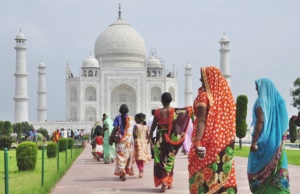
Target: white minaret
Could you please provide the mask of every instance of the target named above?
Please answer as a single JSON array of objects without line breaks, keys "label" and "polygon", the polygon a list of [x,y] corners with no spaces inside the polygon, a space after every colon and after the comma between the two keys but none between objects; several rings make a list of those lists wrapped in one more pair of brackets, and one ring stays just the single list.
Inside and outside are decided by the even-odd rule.
[{"label": "white minaret", "polygon": [[38,88],[38,99],[37,116],[37,121],[40,122],[46,122],[47,120],[47,108],[46,93],[47,95],[46,86],[46,73],[45,71],[46,67],[44,63],[42,62],[41,62],[38,67],[39,71],[38,72],[39,77]]},{"label": "white minaret", "polygon": [[16,36],[15,41],[16,39],[16,47],[15,45],[16,53],[16,66],[15,81],[16,79],[15,86],[15,95],[14,99],[15,103],[15,122],[19,122],[28,121],[28,103],[29,97],[28,99],[27,84],[27,78],[28,76],[26,68],[26,48],[25,44],[26,40],[25,35],[21,33],[21,30],[20,33]]},{"label": "white minaret", "polygon": [[225,33],[224,35],[221,39],[219,43],[220,43],[220,47],[221,46],[219,50],[220,54],[220,70],[223,76],[227,81],[230,86],[230,78],[231,76],[229,66],[229,51],[230,53],[229,45],[230,41],[229,41],[228,37],[225,36]]},{"label": "white minaret", "polygon": [[192,69],[190,64],[188,63],[185,67],[185,106],[193,106],[193,99],[192,82]]}]

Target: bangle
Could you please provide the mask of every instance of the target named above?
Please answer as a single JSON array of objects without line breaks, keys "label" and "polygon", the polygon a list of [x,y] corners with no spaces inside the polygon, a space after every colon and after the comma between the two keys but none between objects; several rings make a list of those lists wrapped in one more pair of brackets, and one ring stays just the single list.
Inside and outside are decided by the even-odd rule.
[{"label": "bangle", "polygon": [[201,146],[201,142],[200,141],[196,141],[192,143],[194,144],[193,145],[194,147]]}]

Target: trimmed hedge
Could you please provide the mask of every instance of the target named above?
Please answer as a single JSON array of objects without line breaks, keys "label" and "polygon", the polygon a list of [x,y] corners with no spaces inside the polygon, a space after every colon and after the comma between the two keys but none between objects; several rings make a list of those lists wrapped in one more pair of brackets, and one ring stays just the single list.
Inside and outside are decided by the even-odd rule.
[{"label": "trimmed hedge", "polygon": [[59,144],[59,150],[60,152],[65,151],[66,151],[67,143],[68,143],[68,139],[66,138],[61,138],[58,140]]},{"label": "trimmed hedge", "polygon": [[7,148],[9,150],[11,147],[13,140],[11,137],[2,136],[4,137],[0,137],[0,150],[4,150],[4,148]]},{"label": "trimmed hedge", "polygon": [[70,149],[74,147],[74,142],[75,142],[73,138],[68,138],[68,149]]},{"label": "trimmed hedge", "polygon": [[38,147],[35,142],[23,142],[17,146],[16,150],[16,154],[18,170],[21,171],[30,171],[35,169],[37,161],[37,157]]},{"label": "trimmed hedge", "polygon": [[50,158],[56,157],[57,151],[57,144],[53,142],[49,143],[48,142],[47,149],[47,157]]}]

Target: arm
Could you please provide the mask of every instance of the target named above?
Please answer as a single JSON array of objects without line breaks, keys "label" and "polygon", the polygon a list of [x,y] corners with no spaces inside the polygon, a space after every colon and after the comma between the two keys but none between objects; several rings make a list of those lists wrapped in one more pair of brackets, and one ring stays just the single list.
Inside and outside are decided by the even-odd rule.
[{"label": "arm", "polygon": [[250,149],[251,152],[255,152],[258,148],[257,146],[257,142],[259,138],[261,132],[263,128],[264,120],[263,112],[261,107],[258,107],[256,110],[256,114],[257,120],[255,126],[255,132],[253,137],[252,142]]},{"label": "arm", "polygon": [[157,126],[158,119],[154,116],[150,131],[149,138],[148,138],[151,145],[153,148],[154,142],[153,143],[151,138],[153,137],[153,133],[155,130]]},{"label": "arm", "polygon": [[202,138],[204,132],[206,120],[207,111],[207,107],[201,106],[199,106],[198,109],[197,117],[198,119],[196,133],[196,137],[195,142],[199,142]]}]

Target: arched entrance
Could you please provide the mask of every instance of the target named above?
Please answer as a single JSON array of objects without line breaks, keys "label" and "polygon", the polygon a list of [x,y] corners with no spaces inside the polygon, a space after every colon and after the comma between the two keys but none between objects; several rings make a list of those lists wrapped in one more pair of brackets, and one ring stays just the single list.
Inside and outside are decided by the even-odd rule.
[{"label": "arched entrance", "polygon": [[129,115],[134,117],[137,112],[137,108],[136,91],[130,86],[126,84],[121,84],[113,89],[111,93],[111,115],[113,118],[117,115],[119,114],[119,109],[122,104],[126,104],[128,106],[129,110]]}]

